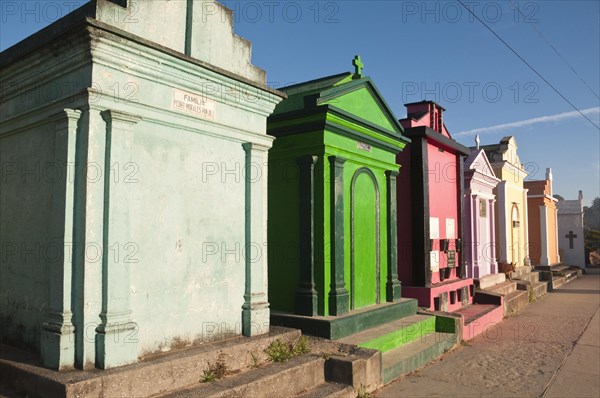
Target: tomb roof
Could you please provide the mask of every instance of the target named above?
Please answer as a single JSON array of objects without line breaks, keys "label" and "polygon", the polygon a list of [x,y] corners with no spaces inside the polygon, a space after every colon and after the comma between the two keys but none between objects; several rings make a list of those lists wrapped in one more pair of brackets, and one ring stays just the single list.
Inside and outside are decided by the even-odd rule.
[{"label": "tomb roof", "polygon": [[0,53],[0,67],[4,67],[53,42],[61,42],[73,35],[88,31],[92,28],[98,31],[109,32],[119,37],[157,50],[161,52],[190,62],[228,77],[272,93],[280,97],[286,96],[279,91],[266,86],[266,72],[251,63],[251,43],[234,33],[232,11],[215,0],[207,0],[199,2],[172,1],[168,2],[115,0],[92,0],[39,31]]}]

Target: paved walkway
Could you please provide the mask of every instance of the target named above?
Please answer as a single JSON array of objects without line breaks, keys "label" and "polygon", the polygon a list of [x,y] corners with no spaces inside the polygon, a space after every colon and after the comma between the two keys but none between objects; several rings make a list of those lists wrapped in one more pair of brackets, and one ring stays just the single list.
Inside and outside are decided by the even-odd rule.
[{"label": "paved walkway", "polygon": [[600,269],[591,269],[588,274],[559,288],[526,307],[522,312],[495,325],[490,325],[484,333],[471,342],[447,354],[440,360],[379,390],[375,397],[459,397],[483,396],[502,397],[600,397]]}]

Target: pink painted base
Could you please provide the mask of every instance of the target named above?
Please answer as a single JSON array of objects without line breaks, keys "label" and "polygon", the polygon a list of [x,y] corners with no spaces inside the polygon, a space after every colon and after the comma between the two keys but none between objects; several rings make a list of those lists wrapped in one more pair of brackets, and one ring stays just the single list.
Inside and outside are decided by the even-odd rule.
[{"label": "pink painted base", "polygon": [[489,312],[476,319],[469,324],[465,324],[465,319],[471,315],[471,312],[477,312],[482,310],[476,307],[487,306],[491,305],[480,304],[476,304],[461,311],[463,327],[462,339],[466,341],[470,340],[483,333],[483,337],[489,340],[496,340],[499,336],[499,332],[497,324],[503,320],[503,305],[498,306]]},{"label": "pink painted base", "polygon": [[418,300],[418,305],[436,311],[434,299],[442,293],[447,292],[449,296],[448,305],[448,311],[452,312],[463,308],[460,298],[460,289],[466,286],[469,286],[469,295],[468,299],[470,305],[473,303],[473,278],[469,278],[465,279],[460,279],[453,281],[448,281],[429,287],[420,287],[402,286],[402,296],[408,298],[414,298]]}]

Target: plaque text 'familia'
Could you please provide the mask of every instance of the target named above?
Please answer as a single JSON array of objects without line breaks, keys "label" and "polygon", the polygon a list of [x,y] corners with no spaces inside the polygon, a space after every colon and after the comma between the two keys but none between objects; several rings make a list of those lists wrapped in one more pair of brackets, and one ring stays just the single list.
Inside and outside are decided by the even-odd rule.
[{"label": "plaque text 'familia'", "polygon": [[210,99],[198,95],[185,92],[180,90],[174,89],[171,107],[172,109],[188,113],[198,117],[211,120],[215,120],[215,114],[216,102]]}]

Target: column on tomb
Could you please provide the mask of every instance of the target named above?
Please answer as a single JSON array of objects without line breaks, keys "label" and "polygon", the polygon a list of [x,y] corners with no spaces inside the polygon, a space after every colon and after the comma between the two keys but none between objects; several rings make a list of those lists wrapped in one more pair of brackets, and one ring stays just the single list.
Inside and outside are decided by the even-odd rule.
[{"label": "column on tomb", "polygon": [[479,240],[479,209],[478,204],[479,196],[475,194],[471,196],[472,203],[473,215],[471,223],[472,233],[472,253],[473,275],[470,276],[474,278],[479,278],[479,252],[478,247],[480,243]]},{"label": "column on tomb", "polygon": [[496,215],[498,222],[498,235],[496,239],[498,243],[499,255],[500,262],[508,262],[509,240],[510,239],[509,228],[511,228],[512,220],[510,212],[508,210],[506,200],[506,191],[507,181],[502,181],[498,183],[497,193],[498,191],[497,200],[497,207],[498,211]]},{"label": "column on tomb", "polygon": [[397,257],[398,244],[397,235],[397,198],[396,181],[399,173],[395,170],[386,170],[387,192],[387,235],[388,255],[387,268],[386,295],[386,301],[391,302],[398,301],[401,296],[401,284],[398,278]]},{"label": "column on tomb", "polygon": [[[73,258],[72,244],[75,240],[73,234],[75,211],[75,181],[69,173],[63,171],[55,183],[53,218],[52,226],[54,230],[52,234],[54,238],[53,244],[61,255],[49,268],[49,277],[50,289],[48,306],[46,310],[46,320],[42,323],[41,344],[41,355],[43,364],[53,369],[60,370],[73,367],[75,359],[74,329],[71,308],[71,294]],[[77,127],[81,114],[80,110],[64,109],[63,111],[51,117],[50,121],[54,123],[55,129],[55,166],[64,166],[65,171],[76,162],[76,149]]]},{"label": "column on tomb", "polygon": [[560,264],[561,260],[559,252],[558,229],[558,207],[555,207],[554,210],[555,230],[554,237],[556,254],[557,258],[556,257],[556,262]]},{"label": "column on tomb", "polygon": [[318,315],[318,296],[315,287],[315,248],[314,246],[315,230],[315,166],[318,156],[309,155],[300,157],[296,161],[299,168],[299,182],[300,186],[299,209],[299,282],[296,292],[295,303],[295,309],[297,314],[302,315],[314,316]]},{"label": "column on tomb", "polygon": [[489,260],[491,265],[490,273],[498,273],[498,267],[496,255],[496,239],[497,239],[495,231],[495,207],[496,199],[489,199],[488,202],[489,229],[490,242],[489,243],[490,246],[487,252],[490,256]]},{"label": "column on tomb", "polygon": [[330,170],[330,204],[331,246],[331,282],[328,302],[329,314],[334,315],[340,315],[349,311],[350,306],[349,293],[345,286],[344,273],[344,260],[345,256],[344,247],[344,185],[343,176],[345,159],[338,156],[329,156]]},{"label": "column on tomb", "polygon": [[[113,235],[116,231],[111,228],[111,221],[118,219],[120,227],[125,231],[129,231],[128,225],[129,193],[128,189],[117,189],[111,186],[112,173],[106,172],[104,176],[104,199],[102,259],[102,310],[100,314],[101,321],[96,330],[96,366],[103,369],[130,363],[136,361],[138,356],[137,347],[137,339],[129,337],[134,335],[137,328],[130,305],[130,272],[131,264],[109,255],[110,246],[115,243],[126,246],[127,242],[117,241]],[[135,125],[142,119],[138,116],[114,110],[107,110],[100,113],[106,124],[105,159],[104,170],[109,170],[114,162],[127,162],[131,160],[131,150]]]},{"label": "column on tomb", "polygon": [[548,238],[549,231],[548,230],[548,211],[547,206],[543,205],[539,206],[540,218],[540,242],[541,246],[540,262],[541,265],[549,265],[550,263],[549,253]]},{"label": "column on tomb", "polygon": [[[246,252],[245,261],[245,284],[244,303],[242,307],[242,335],[247,336],[253,336],[268,333],[269,329],[269,306],[267,294],[267,254],[264,249],[264,244],[267,240],[266,231],[267,215],[267,183],[257,183],[251,170],[258,168],[262,181],[268,181],[266,164],[269,147],[254,143],[242,143],[246,155],[245,160],[245,247]],[[254,255],[250,254],[252,250],[261,250],[261,254]]]},{"label": "column on tomb", "polygon": [[528,241],[529,243],[528,228],[528,206],[527,195],[528,189],[523,189],[523,212],[520,213],[524,215],[521,218],[521,227],[524,234],[524,249],[525,255],[522,263],[526,266],[532,265],[529,256],[529,246]]}]

